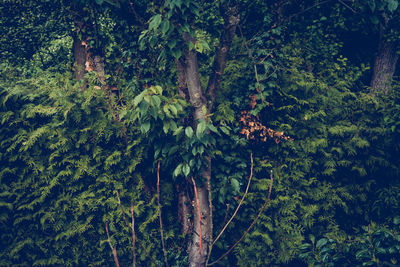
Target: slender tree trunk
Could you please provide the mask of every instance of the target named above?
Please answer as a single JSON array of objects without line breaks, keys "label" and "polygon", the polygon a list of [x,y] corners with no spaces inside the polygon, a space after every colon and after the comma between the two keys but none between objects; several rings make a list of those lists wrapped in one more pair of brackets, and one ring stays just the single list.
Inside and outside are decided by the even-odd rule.
[{"label": "slender tree trunk", "polygon": [[394,42],[391,42],[385,38],[384,31],[385,30],[381,29],[379,38],[379,42],[378,49],[374,64],[372,80],[371,81],[371,91],[374,93],[382,92],[387,95],[390,91],[391,83],[396,67],[399,56],[397,53],[398,44]]},{"label": "slender tree trunk", "polygon": [[[192,239],[189,245],[188,253],[189,255],[189,266],[197,267],[205,265],[208,253],[209,242],[212,230],[212,221],[210,215],[210,204],[208,198],[208,193],[207,186],[194,185],[197,192],[197,199],[194,199],[195,206],[193,210],[193,230]],[[206,112],[207,102],[202,89],[200,81],[197,58],[197,55],[195,51],[185,51],[185,62],[183,66],[183,72],[185,74],[189,97],[189,101],[194,109],[193,112],[194,126],[197,126],[198,120],[207,120],[207,116]],[[207,181],[209,181],[211,177],[211,166],[206,166],[202,172],[202,178]],[[184,36],[186,41],[190,42],[194,41],[192,37],[188,35]],[[198,207],[200,210],[200,219],[198,213]],[[198,202],[199,208],[197,205]]]},{"label": "slender tree trunk", "polygon": [[85,67],[86,59],[86,49],[84,45],[82,45],[82,40],[81,40],[76,36],[75,35],[73,42],[73,49],[74,63],[73,68],[75,75],[75,79],[78,80],[83,80],[85,75],[85,71],[86,65]]}]

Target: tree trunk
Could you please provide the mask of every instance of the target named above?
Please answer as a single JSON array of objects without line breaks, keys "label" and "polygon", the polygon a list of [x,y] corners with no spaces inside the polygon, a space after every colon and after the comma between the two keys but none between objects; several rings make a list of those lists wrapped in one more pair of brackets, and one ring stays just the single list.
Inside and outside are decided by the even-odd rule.
[{"label": "tree trunk", "polygon": [[372,93],[384,92],[384,94],[388,94],[390,91],[391,83],[399,56],[397,53],[397,43],[388,41],[385,37],[383,29],[381,29],[379,38],[379,42],[378,49],[374,64],[372,80],[371,81],[371,89]]},{"label": "tree trunk", "polygon": [[[195,206],[193,210],[193,229],[192,240],[188,247],[189,261],[189,266],[197,267],[205,265],[208,254],[209,243],[212,231],[212,221],[207,186],[202,186],[194,185],[197,192],[197,199],[194,199]],[[187,51],[185,53],[185,62],[182,71],[184,73],[189,96],[189,101],[194,109],[193,112],[194,126],[195,128],[200,120],[207,120],[206,108],[207,102],[202,89],[200,81],[196,51]],[[209,181],[211,177],[211,165],[205,167],[202,173],[202,178],[207,181]],[[190,35],[186,34],[183,38],[188,42],[193,42],[194,40]],[[201,219],[198,215],[198,209],[200,207]],[[199,207],[197,205],[199,202]]]},{"label": "tree trunk", "polygon": [[86,49],[81,40],[76,36],[75,35],[73,42],[73,48],[74,64],[73,68],[75,75],[76,80],[80,81],[84,79],[86,65],[85,67],[86,59]]}]

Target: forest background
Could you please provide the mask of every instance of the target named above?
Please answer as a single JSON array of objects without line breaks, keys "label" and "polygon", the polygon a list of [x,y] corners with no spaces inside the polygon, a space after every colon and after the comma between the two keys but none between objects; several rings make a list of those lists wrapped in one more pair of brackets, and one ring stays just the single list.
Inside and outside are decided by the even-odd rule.
[{"label": "forest background", "polygon": [[0,266],[7,266],[391,266],[399,266],[400,252],[400,85],[396,78],[399,74],[400,14],[399,0],[278,0],[274,1],[248,0],[154,0],[1,0],[0,8]]}]

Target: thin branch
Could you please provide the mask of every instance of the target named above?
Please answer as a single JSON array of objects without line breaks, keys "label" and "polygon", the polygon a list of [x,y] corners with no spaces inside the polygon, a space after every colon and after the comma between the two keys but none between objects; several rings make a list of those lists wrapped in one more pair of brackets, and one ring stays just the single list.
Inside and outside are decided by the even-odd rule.
[{"label": "thin branch", "polygon": [[132,243],[133,261],[133,267],[136,267],[136,253],[135,251],[136,247],[136,243],[135,226],[134,213],[134,209],[133,200],[131,200],[131,214],[132,220],[131,224],[132,238]]},{"label": "thin branch", "polygon": [[331,1],[333,0],[325,0],[327,1],[323,1],[313,5],[303,10],[302,11],[292,15],[289,18],[289,20],[294,17],[302,14],[318,6],[322,5]]},{"label": "thin branch", "polygon": [[211,243],[207,261],[206,266],[207,264],[209,259],[211,255],[211,251],[213,246],[218,240],[224,232],[228,226],[231,222],[233,220],[242,204],[248,193],[248,192],[251,182],[253,175],[253,169],[254,165],[253,160],[253,152],[251,152],[250,155],[251,165],[250,170],[250,174],[247,186],[245,192],[240,201],[235,211],[229,220],[225,225],[218,235],[215,240]]},{"label": "thin branch", "polygon": [[272,189],[273,181],[274,180],[272,170],[271,171],[270,176],[270,180],[269,191],[268,196],[261,209],[259,213],[255,219],[244,233],[240,239],[226,252],[220,257],[215,261],[207,265],[208,267],[217,263],[226,256],[243,240],[250,230],[254,225],[257,221],[261,215],[266,206],[269,202],[271,194]]},{"label": "thin branch", "polygon": [[[208,242],[211,243],[213,240],[213,212],[212,201],[211,182],[211,175],[207,175],[207,184],[208,196],[210,215],[210,233]],[[211,169],[211,159],[210,157],[206,158],[208,159],[209,169]],[[210,254],[211,254],[212,244],[211,246],[209,246],[208,256],[207,260],[208,259]]]},{"label": "thin branch", "polygon": [[350,10],[354,13],[357,14],[355,13],[359,13],[351,7],[341,0],[337,0]]},{"label": "thin branch", "polygon": [[107,237],[108,237],[108,240],[107,240],[113,254],[114,260],[115,263],[117,267],[119,267],[119,262],[117,254],[116,246],[114,246],[112,245],[110,235],[109,236],[108,224],[106,223],[105,225]]},{"label": "thin branch", "polygon": [[127,220],[125,212],[121,203],[121,202],[118,190],[116,190],[117,198],[119,207],[120,207],[123,217],[123,218],[125,222],[129,229],[130,226],[128,220]]},{"label": "thin branch", "polygon": [[200,204],[199,200],[197,188],[195,181],[192,176],[192,182],[194,187],[196,202],[198,216],[199,232],[199,254],[201,257],[202,247],[202,233],[201,216]]},{"label": "thin branch", "polygon": [[250,174],[247,186],[245,192],[240,201],[235,211],[229,220],[225,225],[216,238],[213,242],[212,245],[214,245],[218,240],[224,232],[236,215],[244,200],[248,193],[249,187],[250,186],[253,175],[253,165],[254,167],[253,160],[253,154],[251,151],[250,155],[251,163]]},{"label": "thin branch", "polygon": [[264,97],[261,91],[260,86],[260,81],[258,75],[257,64],[255,58],[254,58],[250,49],[243,34],[241,27],[240,26],[238,27],[241,35],[242,41],[243,39],[243,44],[244,44],[247,51],[248,51],[248,55],[251,59],[253,63],[254,73],[255,71],[255,76],[257,84],[257,88],[256,89],[257,91],[260,95],[262,102],[264,102]]},{"label": "thin branch", "polygon": [[164,240],[162,217],[161,211],[160,198],[160,191],[159,187],[160,177],[160,161],[158,161],[157,172],[157,200],[159,217],[160,229],[161,236],[161,240],[163,251],[165,263],[167,267],[169,267],[168,261],[167,259],[167,255],[165,247]]}]

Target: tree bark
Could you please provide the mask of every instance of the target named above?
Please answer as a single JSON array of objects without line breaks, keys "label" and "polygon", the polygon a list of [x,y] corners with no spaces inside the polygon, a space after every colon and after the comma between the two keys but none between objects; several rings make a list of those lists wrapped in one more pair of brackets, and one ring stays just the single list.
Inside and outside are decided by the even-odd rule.
[{"label": "tree bark", "polygon": [[224,26],[224,30],[221,34],[219,46],[216,53],[213,64],[212,68],[212,72],[209,79],[207,91],[208,97],[209,95],[208,111],[212,112],[213,105],[216,97],[216,93],[219,89],[223,73],[225,68],[227,56],[233,40],[238,25],[240,20],[240,16],[238,13],[238,6],[227,7],[229,6],[225,6],[221,7],[225,23]]},{"label": "tree bark", "polygon": [[[197,192],[197,199],[194,199],[195,206],[193,210],[193,230],[192,239],[189,245],[188,251],[189,257],[189,266],[197,267],[205,265],[208,253],[209,243],[212,230],[212,221],[210,215],[210,204],[208,198],[208,193],[207,186],[201,186],[195,185]],[[198,66],[197,55],[195,51],[186,50],[184,54],[185,58],[185,62],[182,70],[185,76],[186,84],[188,89],[189,101],[194,109],[193,112],[194,126],[196,127],[200,119],[201,120],[207,121],[207,101],[205,97],[201,86]],[[207,166],[203,170],[201,175],[204,180],[209,181],[211,178],[211,166]],[[194,42],[193,38],[187,34],[183,38],[189,42]],[[200,213],[201,213],[200,218],[197,212],[197,202],[199,203]]]},{"label": "tree bark", "polygon": [[82,45],[82,40],[79,39],[78,36],[75,36],[73,42],[73,48],[74,64],[73,68],[75,75],[75,79],[79,81],[84,79],[86,65],[85,67],[86,59],[86,49],[84,45]]},{"label": "tree bark", "polygon": [[385,36],[384,32],[383,27],[381,27],[379,39],[378,49],[374,64],[372,80],[371,81],[371,92],[374,93],[383,92],[381,93],[387,94],[390,92],[391,84],[392,79],[395,72],[396,66],[399,56],[397,53],[398,44],[394,42],[390,42]]}]

